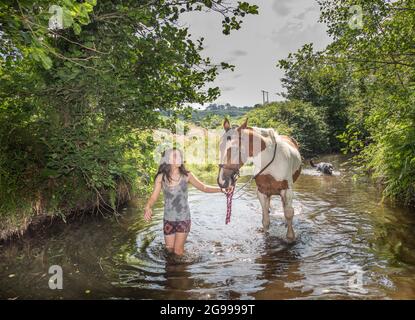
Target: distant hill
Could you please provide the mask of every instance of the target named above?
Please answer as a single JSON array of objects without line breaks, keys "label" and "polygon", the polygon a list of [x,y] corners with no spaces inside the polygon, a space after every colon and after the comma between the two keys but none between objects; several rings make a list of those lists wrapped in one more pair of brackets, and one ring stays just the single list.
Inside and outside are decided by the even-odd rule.
[{"label": "distant hill", "polygon": [[[225,117],[234,118],[238,118],[243,116],[250,111],[262,105],[257,104],[253,107],[246,106],[240,107],[234,106],[228,103],[225,104],[211,104],[203,110],[194,109],[191,113],[191,117],[190,121],[194,123],[194,124],[203,128],[212,129],[221,126]],[[170,112],[162,110],[161,113],[163,116],[170,117]],[[179,116],[180,120],[184,117]]]},{"label": "distant hill", "polygon": [[218,104],[210,104],[206,109],[202,110],[196,110],[192,112],[192,120],[196,122],[201,120],[208,116],[216,115],[222,117],[228,116],[233,117],[238,117],[243,115],[254,108],[249,106],[239,107],[233,106],[228,103],[224,105]]}]

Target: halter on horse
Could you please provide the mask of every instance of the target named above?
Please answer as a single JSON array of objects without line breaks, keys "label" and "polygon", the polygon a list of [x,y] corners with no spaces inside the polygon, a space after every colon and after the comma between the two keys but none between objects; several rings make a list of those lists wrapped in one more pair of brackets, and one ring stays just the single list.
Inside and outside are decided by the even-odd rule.
[{"label": "halter on horse", "polygon": [[[232,208],[232,199],[234,194],[236,194],[245,188],[251,181],[257,177],[267,169],[275,159],[275,157],[277,150],[277,143],[275,138],[275,134],[276,133],[272,132],[271,138],[274,144],[274,148],[273,155],[272,159],[257,173],[252,175],[250,179],[241,187],[237,191],[233,190],[227,193],[223,191],[223,188],[221,188],[222,192],[226,194],[227,202],[227,212],[225,222],[227,225],[230,221],[231,214]],[[220,170],[223,169],[232,170],[231,179],[231,185],[236,186],[237,181],[240,176],[240,169],[244,163],[241,164],[242,155],[241,152],[242,149],[241,146],[242,135],[240,133],[238,139],[239,153],[238,157],[240,161],[240,165],[236,167],[232,167],[226,164],[219,164],[219,171],[218,175],[217,180],[218,185],[220,186],[219,180]],[[240,198],[242,194],[234,199],[236,200]]]},{"label": "halter on horse", "polygon": [[[295,237],[292,223],[294,214],[293,201],[293,184],[300,174],[302,161],[297,142],[292,138],[282,135],[276,135],[274,129],[250,128],[247,127],[247,120],[239,127],[231,127],[229,121],[225,120],[224,124],[225,134],[222,136],[220,145],[221,161],[217,181],[220,188],[228,188],[235,185],[240,174],[240,169],[244,164],[248,158],[252,158],[255,168],[260,169],[252,178],[234,193],[239,192],[254,179],[257,186],[257,194],[261,204],[263,217],[262,222],[265,231],[268,230],[270,222],[269,214],[270,210],[270,199],[272,195],[280,195],[282,202],[285,216],[287,223],[287,239],[291,242]],[[230,221],[232,199],[233,193],[227,194],[227,215],[226,224]],[[260,145],[259,149],[254,148]]]}]

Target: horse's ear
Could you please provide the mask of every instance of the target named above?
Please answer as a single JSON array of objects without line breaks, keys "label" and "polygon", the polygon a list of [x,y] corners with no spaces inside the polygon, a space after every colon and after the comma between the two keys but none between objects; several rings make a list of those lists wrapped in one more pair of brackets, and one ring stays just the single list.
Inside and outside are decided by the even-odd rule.
[{"label": "horse's ear", "polygon": [[239,128],[240,129],[246,129],[247,127],[248,118],[246,118],[244,122],[243,122]]},{"label": "horse's ear", "polygon": [[223,124],[223,127],[226,132],[227,131],[229,130],[231,126],[229,121],[226,117]]}]

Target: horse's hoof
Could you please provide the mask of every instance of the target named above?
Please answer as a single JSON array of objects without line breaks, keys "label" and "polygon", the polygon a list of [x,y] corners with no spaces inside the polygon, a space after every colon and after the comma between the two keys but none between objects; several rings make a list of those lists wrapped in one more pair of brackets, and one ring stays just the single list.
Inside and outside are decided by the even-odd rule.
[{"label": "horse's hoof", "polygon": [[288,240],[286,240],[288,244],[291,244],[295,242],[295,237],[290,238],[292,237],[290,237],[285,238]]},{"label": "horse's hoof", "polygon": [[286,238],[288,243],[292,243],[296,240],[295,235],[293,231],[290,232],[289,230],[286,235]]}]

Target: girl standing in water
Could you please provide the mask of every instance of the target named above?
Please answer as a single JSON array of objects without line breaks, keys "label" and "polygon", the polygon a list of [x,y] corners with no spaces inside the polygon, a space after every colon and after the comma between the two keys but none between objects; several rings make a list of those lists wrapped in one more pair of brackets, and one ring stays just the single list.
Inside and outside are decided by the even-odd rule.
[{"label": "girl standing in water", "polygon": [[155,180],[155,186],[151,196],[148,201],[145,208],[144,217],[146,221],[150,221],[152,217],[152,207],[157,200],[162,189],[164,196],[164,213],[163,228],[166,248],[169,252],[173,252],[177,255],[183,255],[184,251],[184,245],[190,230],[191,222],[190,210],[188,203],[188,195],[187,184],[190,183],[199,190],[208,193],[215,193],[222,192],[219,187],[209,186],[204,184],[199,180],[189,171],[185,169],[182,159],[182,152],[175,148],[171,148],[163,152],[161,162]]}]

